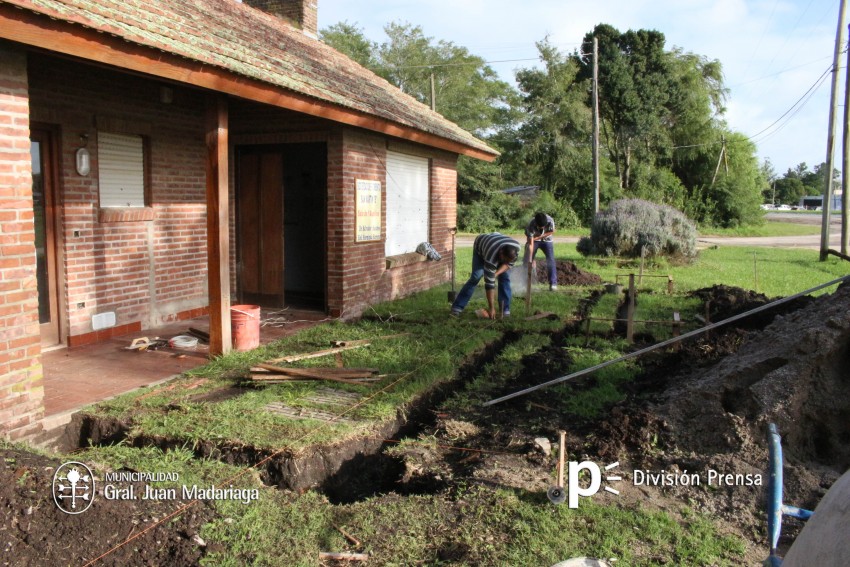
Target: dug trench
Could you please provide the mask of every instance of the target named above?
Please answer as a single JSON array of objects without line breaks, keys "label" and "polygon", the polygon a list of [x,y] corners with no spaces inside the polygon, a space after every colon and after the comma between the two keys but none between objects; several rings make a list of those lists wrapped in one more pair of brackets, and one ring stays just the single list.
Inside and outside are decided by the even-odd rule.
[{"label": "dug trench", "polygon": [[[434,408],[473,378],[507,346],[520,337],[516,332],[508,331],[470,357],[458,370],[455,378],[436,385],[405,407],[398,410],[395,418],[375,425],[367,434],[333,444],[312,446],[296,453],[289,450],[278,451],[249,445],[207,440],[193,442],[179,437],[166,437],[132,433],[133,423],[112,417],[85,413],[76,414],[62,436],[60,449],[67,452],[82,447],[124,443],[134,447],[155,447],[164,450],[191,446],[197,459],[214,459],[232,465],[258,468],[263,482],[269,486],[301,492],[312,488],[324,493],[332,503],[349,503],[384,492],[393,491],[410,494],[424,487],[404,486],[402,480],[404,466],[400,459],[388,456],[385,450],[398,440],[414,436],[435,423]],[[211,403],[244,393],[246,388],[235,386],[218,392],[204,401]],[[179,406],[165,409],[179,411]]]},{"label": "dug trench", "polygon": [[[655,353],[640,358],[642,371],[633,382],[622,386],[626,396],[593,419],[565,413],[554,403],[548,389],[489,408],[476,406],[450,412],[433,411],[481,374],[481,369],[522,337],[509,334],[468,360],[454,381],[428,393],[396,418],[388,429],[374,432],[374,438],[319,448],[304,456],[279,454],[261,472],[268,484],[298,491],[316,488],[338,503],[390,492],[402,494],[436,492],[450,496],[454,487],[472,484],[513,488],[526,492],[542,505],[547,505],[546,488],[551,484],[555,457],[536,447],[535,438],[556,439],[558,429],[568,430],[568,459],[619,463],[623,478],[619,496],[601,492],[592,498],[617,506],[674,510],[686,505],[709,516],[749,544],[741,564],[757,564],[766,554],[763,486],[635,486],[634,471],[705,472],[709,469],[735,473],[764,474],[768,460],[765,427],[770,421],[779,424],[786,456],[785,501],[812,509],[828,488],[850,464],[850,375],[850,286],[843,285],[834,293],[814,299],[763,322],[765,326],[730,326],[682,344],[680,351]],[[571,359],[563,341],[583,333],[580,323],[572,323],[550,337],[549,345],[523,358],[521,372],[492,395],[497,396],[565,374]],[[103,418],[80,417],[70,435],[78,446],[124,440],[140,445],[184,446],[183,439],[127,438],[131,424]],[[253,447],[229,446],[210,441],[196,446],[196,455],[250,467],[271,453]],[[190,546],[187,557],[197,557],[197,546],[187,545],[199,522],[211,512],[205,509],[174,540],[172,552]],[[419,440],[428,438],[437,442],[420,450],[395,451],[387,439]],[[594,387],[593,376],[564,387],[571,393]],[[795,534],[794,525],[782,528],[785,546]],[[585,313],[598,295],[584,302]],[[464,452],[443,448],[462,445]],[[377,474],[363,475],[371,467]],[[10,490],[22,484],[9,482]],[[127,534],[115,534],[116,542]]]},{"label": "dug trench", "polygon": [[[594,418],[568,413],[558,406],[559,399],[596,387],[593,375],[557,387],[567,391],[556,396],[547,388],[487,408],[471,407],[442,415],[435,426],[423,432],[422,438],[436,438],[437,447],[460,445],[477,453],[411,448],[404,453],[409,483],[418,478],[516,488],[534,495],[544,505],[546,488],[552,484],[555,458],[536,443],[542,437],[554,445],[559,429],[568,431],[568,460],[619,463],[618,496],[601,491],[592,498],[617,506],[666,510],[675,516],[686,508],[713,518],[723,533],[732,533],[746,543],[742,564],[758,564],[767,554],[767,532],[764,496],[769,468],[767,425],[775,422],[781,434],[785,458],[784,502],[813,510],[826,491],[850,465],[850,287],[846,283],[831,294],[794,301],[683,342],[678,350],[656,351],[637,359],[641,371],[633,381],[621,385],[623,400],[607,407]],[[555,336],[550,345],[522,359],[523,370],[491,397],[496,397],[567,374],[572,357]],[[768,302],[767,298],[742,289],[717,287],[698,291],[710,300],[709,317],[716,322]],[[785,520],[779,547],[786,550],[803,525],[795,520]],[[708,484],[710,472],[733,475],[731,482]],[[670,483],[666,480],[697,475],[702,483]],[[646,473],[663,474],[665,480],[654,484],[645,483]],[[579,332],[576,325],[566,329],[563,338]]]}]

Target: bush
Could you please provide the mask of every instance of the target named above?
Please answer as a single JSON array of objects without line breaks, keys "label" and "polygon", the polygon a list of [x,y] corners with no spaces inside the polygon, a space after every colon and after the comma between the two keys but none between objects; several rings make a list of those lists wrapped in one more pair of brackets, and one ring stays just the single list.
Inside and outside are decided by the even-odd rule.
[{"label": "bush", "polygon": [[596,255],[634,257],[639,257],[644,246],[648,256],[656,256],[660,255],[690,259],[696,257],[696,227],[683,213],[669,206],[656,204],[638,199],[626,199],[612,202],[608,209],[597,214],[592,224],[590,237],[582,237],[577,246],[577,250],[584,255]]},{"label": "bush", "polygon": [[581,224],[575,212],[568,205],[557,199],[549,192],[541,191],[531,202],[524,202],[516,197],[497,192],[487,198],[466,204],[458,204],[458,227],[462,232],[480,233],[498,230],[509,232],[516,231],[522,232],[537,211],[542,211],[553,217],[557,230],[579,228]]},{"label": "bush", "polygon": [[576,229],[581,227],[581,222],[576,213],[569,205],[558,199],[551,193],[546,191],[540,191],[536,198],[523,210],[524,216],[520,219],[520,223],[518,227],[524,230],[531,219],[536,212],[541,211],[547,214],[553,218],[557,230]]},{"label": "bush", "polygon": [[515,228],[516,219],[520,217],[522,212],[522,204],[517,198],[499,193],[494,193],[490,197],[467,204],[458,204],[458,229],[464,232],[480,233]]}]

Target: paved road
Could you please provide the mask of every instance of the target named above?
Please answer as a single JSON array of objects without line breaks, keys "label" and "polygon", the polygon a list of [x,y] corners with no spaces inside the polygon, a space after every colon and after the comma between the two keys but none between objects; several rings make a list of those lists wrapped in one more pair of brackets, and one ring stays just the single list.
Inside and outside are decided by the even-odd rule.
[{"label": "paved road", "polygon": [[[811,235],[764,237],[699,237],[697,241],[698,247],[703,248],[716,245],[752,247],[799,248],[820,250],[820,233]],[[798,213],[787,213],[776,212],[766,214],[766,219],[787,222],[794,222],[804,224],[820,225],[822,219],[821,215]],[[830,227],[830,248],[840,250],[840,214],[832,213]],[[456,241],[458,248],[471,247],[475,236],[471,235],[462,235],[457,237]],[[556,243],[577,243],[580,238],[572,236],[561,236],[555,235],[553,238]],[[511,235],[521,243],[525,244],[525,237],[521,234],[515,234]]]}]

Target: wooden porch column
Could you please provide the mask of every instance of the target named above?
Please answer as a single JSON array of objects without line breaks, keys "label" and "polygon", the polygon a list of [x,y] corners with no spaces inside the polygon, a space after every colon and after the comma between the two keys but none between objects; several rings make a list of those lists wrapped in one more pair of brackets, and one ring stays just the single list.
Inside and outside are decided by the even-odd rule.
[{"label": "wooden porch column", "polygon": [[206,186],[207,220],[208,277],[210,324],[210,355],[227,354],[232,348],[230,309],[229,194],[228,185],[229,176],[228,153],[228,107],[227,98],[223,95],[211,95],[207,98],[206,127],[207,161],[207,181]]}]

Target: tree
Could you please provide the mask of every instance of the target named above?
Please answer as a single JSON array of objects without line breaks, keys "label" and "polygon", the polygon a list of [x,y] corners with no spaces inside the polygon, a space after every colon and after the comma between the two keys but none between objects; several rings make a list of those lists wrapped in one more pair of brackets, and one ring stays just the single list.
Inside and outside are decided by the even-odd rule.
[{"label": "tree", "polygon": [[664,50],[665,37],[662,33],[651,30],[628,31],[622,34],[610,25],[600,24],[585,36],[579,60],[582,64],[581,79],[590,78],[592,71],[592,45],[594,37],[598,40],[598,57],[600,101],[599,105],[602,122],[602,133],[609,156],[615,166],[621,188],[626,190],[630,187],[633,167],[636,161],[644,160],[653,166],[657,147],[669,144],[669,136],[664,127],[671,90],[671,72],[669,59]]},{"label": "tree", "polygon": [[357,27],[357,24],[350,24],[346,21],[332,25],[318,33],[321,40],[349,57],[364,67],[374,71],[378,70],[378,63],[375,57],[378,47],[364,36],[362,28]]},{"label": "tree", "polygon": [[592,178],[590,146],[591,119],[590,110],[585,103],[587,81],[578,82],[578,66],[575,61],[561,54],[545,40],[537,44],[544,69],[521,69],[516,75],[526,119],[516,133],[516,144],[507,149],[504,160],[519,163],[527,178],[533,179],[545,190],[568,203],[581,217],[589,220],[592,214]]},{"label": "tree", "polygon": [[[368,68],[419,101],[431,106],[431,75],[434,79],[436,110],[448,119],[485,140],[492,138],[491,145],[500,150],[497,133],[503,129],[509,129],[516,120],[517,92],[512,86],[498,78],[494,70],[481,58],[472,54],[465,48],[452,43],[427,37],[420,26],[394,22],[383,27],[388,39],[380,44],[366,40],[359,28],[344,22],[323,30],[320,35],[324,41]],[[488,195],[501,187],[501,172],[498,164],[477,163],[461,156],[458,163],[459,200],[466,202]]]}]

